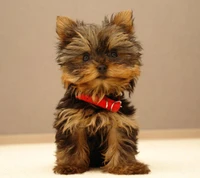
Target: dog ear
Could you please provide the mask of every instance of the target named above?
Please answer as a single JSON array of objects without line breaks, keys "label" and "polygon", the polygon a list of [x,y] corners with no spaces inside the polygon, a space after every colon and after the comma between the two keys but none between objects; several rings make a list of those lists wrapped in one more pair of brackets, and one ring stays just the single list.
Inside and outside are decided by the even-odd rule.
[{"label": "dog ear", "polygon": [[69,18],[67,17],[61,16],[57,16],[56,27],[56,31],[58,35],[60,40],[62,41],[66,39],[64,38],[71,36],[70,33],[72,33],[73,29],[73,28],[77,26],[76,22],[75,22]]},{"label": "dog ear", "polygon": [[111,23],[122,27],[129,33],[133,33],[134,29],[133,18],[133,14],[132,10],[126,10],[128,11],[123,11],[118,13],[114,15],[112,15],[111,19]]}]

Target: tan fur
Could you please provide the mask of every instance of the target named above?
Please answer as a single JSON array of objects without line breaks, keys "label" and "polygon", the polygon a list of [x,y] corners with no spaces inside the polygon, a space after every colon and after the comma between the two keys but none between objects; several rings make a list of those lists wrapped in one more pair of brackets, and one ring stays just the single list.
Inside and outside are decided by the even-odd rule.
[{"label": "tan fur", "polygon": [[72,174],[83,173],[89,170],[89,167],[85,166],[80,167],[68,165],[58,165],[54,167],[54,170],[53,168],[54,173],[68,175],[68,174]]},{"label": "tan fur", "polygon": [[66,87],[66,90],[71,82],[69,82],[74,80],[74,77],[73,77],[66,73],[62,73],[61,80],[64,86],[65,89]]},{"label": "tan fur", "polygon": [[120,33],[119,31],[116,35],[116,33],[111,33],[110,36],[109,46],[108,44],[109,49],[115,48],[115,47],[119,46],[123,46],[125,42],[127,46],[128,45],[131,45],[131,42],[128,41],[128,34],[124,34],[124,33],[122,30]]},{"label": "tan fur", "polygon": [[115,23],[117,25],[124,25],[126,28],[128,32],[132,32],[133,30],[133,21],[132,14],[132,10],[126,10],[128,11],[123,11],[116,14],[113,19],[113,23]]},{"label": "tan fur", "polygon": [[[113,126],[120,128],[123,128],[127,133],[129,135],[132,129],[132,128],[137,129],[138,129],[137,123],[136,122],[134,118],[128,118],[127,116],[119,114],[120,113],[113,113],[107,112],[93,113],[92,110],[87,110],[87,112],[84,112],[84,110],[72,109],[63,109],[57,114],[60,119],[59,120],[56,124],[56,126],[60,125],[63,121],[66,121],[64,125],[63,126],[63,133],[68,130],[72,133],[77,131],[81,128],[86,128],[91,135],[95,135],[100,129],[107,127],[109,128]],[[98,119],[102,120],[101,121],[99,125],[96,124]],[[86,118],[88,119],[83,119]]]},{"label": "tan fur", "polygon": [[[62,84],[63,82],[65,88],[67,88],[70,83],[74,83],[77,84],[78,91],[82,93],[82,92],[86,92],[88,95],[91,90],[93,91],[93,95],[100,95],[97,93],[102,93],[107,94],[115,91],[111,91],[114,89],[119,90],[115,92],[119,93],[118,94],[122,92],[127,86],[132,78],[133,78],[137,79],[140,75],[140,67],[136,64],[132,69],[131,66],[128,70],[128,67],[125,71],[123,65],[114,65],[110,64],[108,72],[107,75],[108,79],[103,80],[95,79],[99,76],[94,65],[92,65],[85,70],[83,71],[82,75],[86,76],[85,77],[81,79],[79,77],[75,77],[67,73],[67,72],[64,67],[62,68],[61,68],[63,72],[62,77]],[[88,88],[90,91],[87,93]],[[119,80],[121,79],[126,79],[124,80]],[[92,73],[90,72],[93,71]],[[121,90],[120,88],[121,85]],[[105,90],[103,91],[100,90]]]},{"label": "tan fur", "polygon": [[[69,170],[78,172],[85,171],[80,168],[88,169],[89,160],[88,159],[89,150],[86,141],[86,136],[85,132],[90,133],[91,136],[96,134],[100,130],[105,129],[108,133],[107,138],[107,142],[109,146],[104,155],[106,164],[103,168],[103,170],[111,173],[122,174],[137,174],[148,173],[149,171],[148,167],[144,164],[137,161],[134,156],[135,153],[127,152],[120,146],[124,143],[128,143],[131,145],[136,145],[133,141],[127,138],[122,136],[118,131],[119,128],[125,130],[127,135],[131,135],[132,129],[138,129],[137,124],[133,118],[129,118],[125,116],[118,113],[103,112],[93,114],[92,111],[84,112],[83,110],[69,109],[65,109],[58,112],[58,116],[60,119],[57,123],[57,125],[61,124],[64,121],[66,121],[63,127],[63,133],[68,130],[74,135],[73,137],[79,139],[74,143],[78,145],[76,155],[72,155],[68,154],[73,147],[69,148],[65,150],[57,150],[56,154],[57,158],[57,165],[54,169],[55,172],[59,173],[66,173],[67,174],[71,171]],[[102,121],[97,124],[98,119]],[[123,155],[127,158],[123,159],[122,155]],[[128,165],[130,161],[133,165]],[[75,169],[72,165],[76,165]],[[69,164],[71,168],[68,167]],[[86,164],[87,166],[82,166]]]},{"label": "tan fur", "polygon": [[65,36],[65,32],[66,28],[70,27],[71,26],[76,24],[74,21],[67,17],[59,16],[57,16],[56,27],[56,31],[60,39],[61,40],[65,40],[63,39],[67,36]]},{"label": "tan fur", "polygon": [[118,65],[112,64],[109,66],[110,70],[108,70],[107,76],[110,77],[116,78],[120,78],[130,80],[130,79],[139,77],[140,73],[140,67],[137,65],[133,66],[135,67],[129,66],[131,67],[126,67],[126,70],[125,67],[122,65]]},{"label": "tan fur", "polygon": [[124,164],[119,165],[115,167],[111,166],[106,166],[102,169],[106,172],[112,173],[115,174],[123,175],[126,174],[124,175],[137,174],[148,174],[150,171],[147,165],[136,160],[136,161],[130,164],[122,165]]},{"label": "tan fur", "polygon": [[89,43],[87,39],[82,36],[84,35],[82,35],[78,32],[75,33],[79,36],[78,37],[74,37],[72,40],[72,42],[68,45],[67,45],[66,49],[69,50],[78,50],[80,54],[84,53],[85,52],[90,52],[90,48]]},{"label": "tan fur", "polygon": [[103,168],[105,168],[111,166],[115,167],[120,164],[119,159],[120,156],[119,151],[119,141],[117,141],[121,139],[121,137],[116,130],[116,127],[113,127],[109,132],[107,140],[109,146],[105,154],[104,153],[105,159],[105,161],[104,162],[108,164]]},{"label": "tan fur", "polygon": [[97,95],[101,100],[105,95],[107,95],[110,93],[115,93],[118,95],[126,89],[129,88],[129,83],[132,78],[136,79],[139,77],[140,73],[140,68],[137,64],[133,67],[126,68],[126,70],[124,70],[124,66],[122,65],[118,65],[110,64],[108,68],[107,77],[107,78],[103,80],[96,77],[98,77],[98,73],[96,69],[96,65],[90,64],[81,74],[85,77],[83,78],[73,78],[71,75],[64,72],[62,76],[62,80],[64,84],[65,88],[67,88],[68,84],[71,83],[75,83],[77,88],[77,91],[79,94],[82,93],[90,95],[94,98],[93,99],[94,101]]},{"label": "tan fur", "polygon": [[131,152],[127,152],[126,149],[125,151],[121,145],[129,143],[129,149],[131,150],[133,145],[137,144],[133,141],[127,138],[122,136],[118,131],[119,128],[122,128],[126,130],[128,135],[130,134],[131,128],[138,128],[135,122],[126,118],[117,116],[115,121],[117,121],[109,132],[107,137],[107,141],[109,146],[104,155],[105,157],[105,161],[106,165],[102,169],[106,172],[117,174],[146,174],[150,172],[150,171],[147,165],[139,162],[135,159],[135,154],[137,153]]},{"label": "tan fur", "polygon": [[61,111],[58,115],[58,116],[60,119],[56,124],[56,126],[60,125],[63,121],[66,121],[64,125],[63,126],[63,133],[67,130],[68,130],[72,133],[74,130],[77,131],[77,128],[80,128],[80,124],[79,121],[83,116],[83,115],[79,110],[73,109],[65,109]]},{"label": "tan fur", "polygon": [[[139,42],[135,39],[132,11],[128,10],[112,15],[110,19],[106,17],[101,25],[87,24],[81,21],[74,21],[67,17],[57,16],[56,31],[59,37],[57,63],[61,66],[62,77],[61,79],[65,89],[67,90],[64,96],[60,101],[58,105],[54,127],[57,130],[55,138],[55,142],[57,146],[56,157],[56,165],[54,168],[54,173],[65,174],[83,173],[93,166],[103,166],[104,171],[116,174],[143,174],[149,172],[148,166],[137,161],[135,157],[137,153],[137,137],[139,128],[134,118],[135,109],[123,95],[126,91],[130,94],[134,89],[136,81],[140,74],[141,58],[141,52],[142,48]],[[83,94],[91,96],[94,101],[98,102],[105,96],[114,100],[121,100],[121,108],[116,112],[112,112],[95,105],[78,100],[76,96]]]},{"label": "tan fur", "polygon": [[[106,169],[110,167],[117,167],[120,165],[126,165],[126,163],[130,161],[133,162],[135,158],[134,159],[134,155],[133,155],[128,152],[124,151],[122,147],[121,146],[124,142],[128,143],[131,145],[135,145],[135,143],[131,140],[121,137],[123,136],[119,133],[118,132],[118,127],[111,127],[113,128],[109,131],[108,138],[108,145],[109,145],[108,149],[104,155],[105,157],[105,163],[107,163],[104,169]],[[126,156],[126,160],[125,161],[122,157],[122,153],[124,157],[125,156]]]},{"label": "tan fur", "polygon": [[69,84],[74,83],[78,81],[79,77],[75,77],[71,74],[68,73],[66,69],[66,67],[61,67],[62,74],[61,78],[62,84],[63,82],[64,88],[66,88],[67,89],[69,85]]},{"label": "tan fur", "polygon": [[73,145],[76,146],[76,150],[77,149],[75,154],[71,155],[70,152],[71,149],[75,149],[73,147],[62,150],[57,149],[56,154],[57,159],[56,161],[56,165],[54,169],[55,174],[56,173],[60,173],[62,174],[66,172],[67,174],[74,173],[69,170],[79,172],[81,173],[84,172],[89,169],[89,149],[87,143],[86,134],[84,130],[85,129],[79,129],[77,132],[73,133],[73,137],[77,139],[75,144]]}]

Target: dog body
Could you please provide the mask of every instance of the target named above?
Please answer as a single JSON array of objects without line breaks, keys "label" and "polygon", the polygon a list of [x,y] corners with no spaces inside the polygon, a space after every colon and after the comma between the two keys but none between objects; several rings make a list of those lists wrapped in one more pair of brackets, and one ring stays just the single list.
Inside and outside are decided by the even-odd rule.
[{"label": "dog body", "polygon": [[58,17],[56,31],[59,37],[58,52],[57,62],[61,66],[62,76],[62,81],[66,89],[66,93],[57,106],[56,118],[54,124],[56,131],[56,144],[57,144],[55,173],[66,174],[82,173],[86,171],[91,167],[101,167],[104,171],[116,174],[144,174],[150,171],[148,166],[136,160],[138,127],[134,118],[135,108],[124,98],[124,92],[133,92],[136,81],[140,74],[141,58],[141,47],[135,38],[132,11],[124,11],[113,15],[109,20],[106,16],[101,26],[92,24],[88,24],[78,21],[74,21],[66,17]]}]

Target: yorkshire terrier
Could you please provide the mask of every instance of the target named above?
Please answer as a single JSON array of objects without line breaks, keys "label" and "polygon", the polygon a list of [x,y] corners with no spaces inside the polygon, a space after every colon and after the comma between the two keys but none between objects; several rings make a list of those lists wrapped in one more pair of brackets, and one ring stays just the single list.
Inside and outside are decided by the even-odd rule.
[{"label": "yorkshire terrier", "polygon": [[60,174],[69,174],[82,173],[86,171],[91,167],[101,167],[103,171],[115,174],[146,174],[150,172],[148,166],[136,160],[138,127],[134,117],[136,110],[125,97],[125,92],[131,94],[134,89],[136,81],[140,75],[141,57],[141,53],[142,47],[135,37],[135,31],[133,21],[132,11],[128,10],[113,14],[111,18],[105,17],[101,25],[87,24],[81,21],[74,21],[67,17],[57,16],[56,31],[58,35],[58,52],[57,61],[61,68],[62,74],[62,81],[66,90],[65,94],[58,104],[54,127],[56,130],[55,142],[57,146],[56,155],[56,165],[53,172]]}]

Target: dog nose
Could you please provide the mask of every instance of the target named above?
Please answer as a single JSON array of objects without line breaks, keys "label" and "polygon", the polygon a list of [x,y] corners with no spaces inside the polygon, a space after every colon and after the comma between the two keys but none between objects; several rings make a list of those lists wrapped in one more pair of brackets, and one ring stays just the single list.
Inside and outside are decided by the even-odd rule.
[{"label": "dog nose", "polygon": [[102,64],[98,66],[98,71],[101,73],[105,73],[107,69],[107,66]]}]

